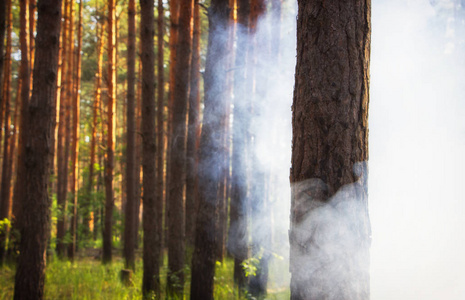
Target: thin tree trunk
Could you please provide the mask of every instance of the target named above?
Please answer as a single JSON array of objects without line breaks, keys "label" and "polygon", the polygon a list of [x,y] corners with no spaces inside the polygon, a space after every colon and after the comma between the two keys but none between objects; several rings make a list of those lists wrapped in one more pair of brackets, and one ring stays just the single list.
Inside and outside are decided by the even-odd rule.
[{"label": "thin tree trunk", "polygon": [[[137,97],[136,95],[137,103],[137,118],[136,143],[137,147],[136,152],[136,175],[135,173],[136,188],[135,219],[135,230],[134,234],[136,238],[135,248],[138,249],[139,245],[139,237],[140,215],[141,200],[142,194],[141,174],[142,147],[141,122],[142,103],[141,101],[142,87],[141,83],[142,69],[142,64],[139,56],[139,69],[137,87]],[[158,230],[162,231],[161,226]],[[139,41],[139,45],[141,44]],[[160,219],[159,225],[161,221]]]},{"label": "thin tree trunk", "polygon": [[143,149],[143,228],[144,232],[143,253],[143,268],[142,291],[145,298],[151,298],[152,292],[158,300],[159,299],[160,287],[159,268],[160,250],[159,246],[160,240],[158,222],[154,216],[157,216],[156,189],[155,183],[156,175],[156,152],[155,119],[155,85],[154,70],[155,56],[153,47],[154,43],[155,28],[154,19],[154,0],[140,0],[141,14],[141,21],[140,28],[142,51],[141,50],[142,73],[142,127]]},{"label": "thin tree trunk", "polygon": [[196,184],[198,159],[197,154],[198,151],[199,137],[198,133],[200,128],[200,29],[200,9],[199,0],[194,0],[193,15],[193,26],[192,53],[190,74],[189,105],[188,128],[186,151],[186,223],[185,227],[186,237],[186,241],[189,246],[194,246],[195,223],[196,213]]},{"label": "thin tree trunk", "polygon": [[73,200],[73,212],[70,224],[70,230],[71,242],[68,246],[68,258],[73,261],[76,250],[77,237],[78,203],[78,174],[79,164],[78,160],[79,148],[79,129],[80,121],[79,123],[80,111],[80,93],[81,71],[81,54],[80,54],[82,47],[82,18],[83,0],[80,0],[79,6],[78,37],[77,35],[78,45],[74,57],[76,58],[75,73],[75,78],[73,86],[73,142],[72,159],[71,192],[71,196]]},{"label": "thin tree trunk", "polygon": [[69,34],[69,17],[68,13],[70,0],[65,0],[64,11],[63,13],[64,17],[62,32],[62,62],[61,71],[62,77],[61,84],[59,109],[57,143],[57,205],[59,212],[57,219],[56,247],[56,251],[59,258],[63,258],[65,254],[65,246],[64,242],[66,221],[66,191],[67,177],[65,171],[65,156],[64,154],[66,126],[65,114],[67,97],[65,93],[68,85],[67,78],[69,63],[67,59]]},{"label": "thin tree trunk", "polygon": [[[163,204],[166,203],[164,197],[164,156],[164,136],[165,132],[164,127],[164,72],[164,13],[163,2],[162,0],[158,0],[158,15],[157,24],[158,32],[157,43],[158,47],[157,60],[158,73],[157,100],[157,126],[158,130],[157,139],[157,146],[158,150],[157,155],[157,198],[156,203],[158,204],[157,213],[158,227],[160,231],[158,236],[163,237]],[[160,237],[160,249],[163,249],[162,240]]]},{"label": "thin tree trunk", "polygon": [[115,140],[116,118],[116,15],[115,0],[108,0],[108,25],[109,29],[108,34],[108,55],[109,59],[108,64],[108,93],[107,116],[107,152],[105,172],[105,193],[106,197],[105,208],[104,236],[103,237],[103,254],[102,258],[104,263],[110,263],[112,260],[112,236],[113,214],[114,200],[113,183]]},{"label": "thin tree trunk", "polygon": [[20,178],[24,178],[25,174],[25,166],[23,163],[25,147],[24,148],[24,143],[27,131],[25,129],[28,107],[30,87],[29,50],[29,27],[27,21],[29,17],[28,6],[28,0],[20,0],[20,40],[21,56],[20,75],[22,84],[21,85],[21,105],[19,133],[18,148],[19,151],[18,156],[18,163],[17,179],[15,184],[13,206],[14,204],[14,210],[15,222],[12,227],[21,230],[22,199],[24,199],[24,194],[25,190],[22,185],[25,183],[18,179]]},{"label": "thin tree trunk", "polygon": [[228,235],[228,252],[234,257],[234,280],[240,290],[246,287],[247,279],[241,263],[248,258],[248,237],[247,224],[248,220],[247,197],[247,189],[248,191],[246,162],[247,154],[247,141],[250,119],[248,113],[248,104],[249,98],[246,92],[246,82],[248,54],[248,39],[250,8],[250,0],[238,0],[237,27],[237,41],[235,61],[234,83],[233,136],[232,168],[231,183],[230,223]]},{"label": "thin tree trunk", "polygon": [[173,138],[173,120],[174,98],[175,80],[176,82],[175,70],[177,62],[178,29],[179,29],[179,0],[169,0],[170,8],[170,23],[169,46],[170,53],[169,60],[169,82],[168,105],[167,132],[166,159],[166,164],[165,199],[164,232],[162,244],[166,247],[168,243],[168,230],[169,208],[168,210],[169,203],[169,199],[171,171],[171,154]]},{"label": "thin tree trunk", "polygon": [[175,88],[173,94],[174,98],[173,107],[173,118],[172,122],[174,138],[172,142],[170,166],[169,191],[169,197],[167,202],[169,234],[168,239],[168,268],[167,289],[168,295],[182,297],[184,285],[184,251],[185,247],[184,243],[185,235],[185,209],[183,196],[185,181],[186,137],[186,119],[189,83],[189,73],[191,49],[191,32],[192,0],[181,0],[180,3],[177,53],[176,55],[178,60],[175,67]]},{"label": "thin tree trunk", "polygon": [[314,1],[299,1],[297,28],[297,57],[292,122],[293,128],[291,182],[291,218],[290,243],[291,299],[369,299],[369,263],[370,229],[367,189],[369,75],[371,1],[359,1],[352,0],[340,2]]},{"label": "thin tree trunk", "polygon": [[24,148],[25,159],[22,163],[26,171],[18,179],[25,187],[22,202],[24,209],[21,216],[21,241],[16,273],[14,299],[42,299],[44,295],[45,267],[45,254],[49,229],[50,204],[51,203],[47,187],[49,183],[50,161],[49,154],[54,146],[51,142],[54,130],[53,125],[53,108],[55,100],[61,15],[61,0],[39,0],[39,11],[37,35],[37,58],[34,70],[34,87],[30,103],[27,112],[27,120],[23,128],[27,133],[25,137],[25,144],[29,146]]},{"label": "thin tree trunk", "polygon": [[228,45],[225,41],[225,36],[229,23],[229,11],[228,0],[213,0],[208,12],[209,22],[209,35],[204,84],[205,96],[203,125],[200,144],[199,157],[199,170],[198,174],[199,186],[198,196],[199,206],[196,225],[195,248],[192,261],[191,299],[213,300],[213,281],[215,270],[215,226],[217,218],[217,199],[218,185],[223,173],[223,166],[218,163],[222,146],[218,131],[221,130],[221,120],[225,118],[227,110],[225,102],[227,56],[229,52]]},{"label": "thin tree trunk", "polygon": [[[3,91],[4,77],[4,63],[6,56],[4,56],[5,40],[6,24],[7,26],[6,20],[9,16],[8,15],[7,1],[5,0],[0,2],[0,91]],[[0,107],[2,107],[3,106],[4,98],[3,92],[0,92]],[[1,140],[1,135],[0,138]]]},{"label": "thin tree trunk", "polygon": [[[5,104],[4,131],[5,132],[1,183],[0,206],[0,220],[10,219],[11,210],[10,193],[11,172],[9,172],[10,165],[9,164],[9,153],[11,140],[10,133],[10,113],[11,91],[11,62],[12,40],[12,17],[11,0],[7,0],[7,7],[6,11],[7,19],[7,38],[5,59],[4,68],[4,77],[2,99]],[[6,226],[0,233],[0,266],[3,264],[5,256],[5,251],[7,246],[6,243],[9,232],[9,226]],[[3,63],[0,63],[1,68]],[[0,50],[1,55],[3,51]],[[1,81],[2,76],[0,76]]]},{"label": "thin tree trunk", "polygon": [[127,62],[128,68],[127,85],[128,83],[127,98],[127,135],[126,158],[126,181],[127,195],[125,215],[124,247],[123,252],[125,260],[125,267],[135,270],[135,247],[136,237],[134,234],[135,220],[136,190],[135,183],[136,161],[135,152],[136,154],[135,122],[135,64],[136,54],[135,49],[136,43],[135,20],[135,0],[129,0],[128,13],[128,57]]}]

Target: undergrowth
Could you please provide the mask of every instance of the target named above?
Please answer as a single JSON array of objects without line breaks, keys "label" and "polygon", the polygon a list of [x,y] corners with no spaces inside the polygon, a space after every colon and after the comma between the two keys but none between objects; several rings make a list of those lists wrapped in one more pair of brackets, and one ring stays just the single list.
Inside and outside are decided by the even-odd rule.
[{"label": "undergrowth", "polygon": [[[120,273],[123,268],[123,260],[119,257],[114,259],[112,264],[102,265],[101,261],[90,257],[75,259],[75,263],[53,259],[47,262],[45,290],[45,299],[71,299],[76,300],[113,299],[141,299],[142,271],[142,262],[139,258],[136,262],[136,271],[129,286],[125,286],[120,279]],[[245,293],[238,294],[233,281],[233,261],[228,258],[222,263],[218,262],[216,266],[215,285],[215,299],[222,300],[244,300],[253,298]],[[0,270],[0,300],[13,299],[15,269],[9,265],[4,265]],[[289,299],[289,289],[274,289],[269,291],[267,299],[279,300],[284,299]],[[186,267],[185,299],[189,299],[190,279],[190,270]],[[166,287],[166,256],[165,264],[160,270],[162,288]],[[161,295],[161,299],[165,299],[165,295]]]}]

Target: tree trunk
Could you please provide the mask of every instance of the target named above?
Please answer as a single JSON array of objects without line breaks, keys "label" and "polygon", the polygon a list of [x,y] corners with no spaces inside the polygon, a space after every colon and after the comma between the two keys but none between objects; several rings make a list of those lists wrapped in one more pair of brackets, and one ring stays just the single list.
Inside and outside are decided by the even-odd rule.
[{"label": "tree trunk", "polygon": [[193,15],[193,26],[192,53],[190,75],[189,103],[188,120],[188,131],[186,149],[186,223],[185,227],[186,237],[186,241],[189,246],[193,246],[194,242],[196,209],[196,188],[197,168],[198,158],[197,156],[199,140],[200,120],[200,29],[200,9],[199,0],[194,0]]},{"label": "tree trunk", "polygon": [[14,299],[42,299],[44,295],[45,265],[45,253],[49,231],[50,201],[47,187],[49,183],[50,161],[49,154],[54,146],[51,142],[54,130],[53,125],[53,108],[55,100],[61,15],[61,0],[39,0],[39,15],[38,19],[36,61],[34,68],[34,87],[30,103],[27,112],[27,120],[22,130],[26,130],[24,153],[26,158],[22,162],[25,172],[17,180],[25,185],[22,202],[24,209],[21,215],[21,232],[20,253],[16,270]]},{"label": "tree trunk", "polygon": [[291,274],[291,299],[369,299],[369,263],[370,229],[367,201],[368,120],[369,84],[370,26],[371,1],[351,1],[340,2],[299,1],[297,28],[297,61],[293,107],[293,138],[291,180],[292,185],[290,242],[291,248],[290,268]]},{"label": "tree trunk", "polygon": [[220,137],[221,129],[221,122],[226,116],[227,109],[225,102],[227,56],[229,52],[227,40],[227,31],[229,23],[229,11],[228,0],[213,0],[208,12],[209,22],[209,33],[204,85],[205,94],[203,126],[201,136],[199,154],[199,170],[198,174],[199,186],[198,194],[199,206],[196,224],[195,247],[192,263],[191,299],[197,299],[208,300],[213,299],[213,281],[215,270],[215,252],[216,248],[215,237],[215,226],[217,219],[218,200],[217,195],[219,182],[222,177],[224,165],[218,164],[221,158],[222,146]]},{"label": "tree trunk", "polygon": [[25,166],[23,162],[24,158],[24,143],[27,132],[25,129],[25,125],[27,120],[27,116],[30,88],[29,50],[29,28],[27,20],[29,19],[28,0],[20,0],[20,40],[21,56],[20,75],[22,84],[21,85],[21,104],[19,133],[18,148],[19,151],[17,161],[18,159],[18,165],[17,178],[14,189],[13,209],[15,218],[14,223],[12,227],[21,230],[21,222],[22,204],[21,202],[24,197],[25,188],[24,190],[23,185],[24,183],[17,179],[25,177]]},{"label": "tree trunk", "polygon": [[104,263],[110,263],[112,260],[112,237],[113,215],[114,199],[113,184],[115,140],[116,120],[116,7],[115,0],[109,0],[108,3],[108,58],[108,93],[107,116],[107,153],[105,171],[105,216],[103,242],[103,254],[102,258]]},{"label": "tree trunk", "polygon": [[[157,98],[157,125],[158,129],[157,138],[157,145],[158,149],[157,156],[157,198],[156,202],[158,206],[157,212],[158,227],[160,231],[158,236],[163,237],[163,218],[164,188],[164,150],[164,136],[165,132],[164,127],[164,73],[164,13],[163,2],[162,0],[158,0],[158,17],[157,21],[158,33],[157,41],[158,49],[157,57],[158,75]],[[160,238],[160,249],[162,249],[162,238]]]},{"label": "tree trunk", "polygon": [[68,13],[70,1],[69,0],[65,0],[64,11],[64,18],[62,32],[62,39],[63,43],[62,48],[62,76],[60,96],[59,116],[57,142],[57,206],[59,210],[57,220],[56,247],[56,251],[59,258],[63,258],[65,255],[65,246],[64,242],[66,221],[66,198],[67,174],[65,168],[66,163],[64,150],[65,146],[66,125],[65,114],[67,100],[66,93],[68,82],[67,73],[68,75],[69,62],[67,58],[69,43],[69,17]]},{"label": "tree trunk", "polygon": [[154,216],[157,216],[156,189],[155,183],[156,177],[156,147],[155,124],[155,90],[154,65],[155,61],[154,46],[154,0],[140,0],[141,13],[140,32],[141,43],[142,49],[141,53],[142,73],[142,126],[143,148],[143,228],[144,232],[143,251],[143,267],[142,292],[145,298],[151,298],[153,292],[157,299],[160,298],[160,280],[159,276],[160,258],[160,250],[159,246],[160,240],[158,222]]},{"label": "tree trunk", "polygon": [[81,0],[79,4],[78,38],[78,44],[77,49],[73,58],[76,58],[75,71],[75,77],[73,81],[75,83],[72,85],[73,91],[73,126],[72,163],[71,167],[72,171],[71,178],[71,196],[73,200],[73,204],[72,206],[73,212],[70,224],[70,230],[71,242],[68,246],[68,256],[70,260],[73,260],[75,255],[77,239],[78,201],[78,168],[79,164],[78,160],[79,148],[79,128],[80,124],[79,120],[80,114],[80,97],[81,67],[81,54],[80,54],[82,47],[82,11],[83,1]]},{"label": "tree trunk", "polygon": [[247,224],[248,220],[247,197],[247,188],[248,190],[246,161],[247,155],[247,139],[250,120],[248,114],[248,97],[246,91],[246,82],[248,46],[248,37],[250,10],[250,0],[238,0],[237,27],[237,41],[235,61],[234,84],[233,150],[232,155],[231,193],[230,216],[230,223],[228,235],[228,252],[234,257],[234,280],[240,290],[246,286],[247,280],[241,263],[248,258],[248,239]]},{"label": "tree trunk", "polygon": [[123,252],[125,260],[125,267],[135,270],[135,247],[136,237],[134,234],[136,196],[135,178],[136,166],[135,161],[136,159],[135,154],[136,150],[135,127],[135,64],[136,54],[135,50],[136,42],[135,19],[135,0],[130,0],[128,10],[128,50],[127,57],[128,75],[127,82],[128,86],[127,95],[127,133],[126,156],[126,177],[127,181],[126,186],[127,189],[125,217],[124,246]]},{"label": "tree trunk", "polygon": [[168,212],[168,230],[169,234],[168,239],[168,276],[167,281],[168,287],[167,291],[168,295],[182,297],[184,282],[184,276],[183,272],[184,268],[185,210],[183,195],[185,182],[186,136],[186,121],[187,105],[189,85],[189,75],[191,48],[191,32],[192,0],[181,0],[180,3],[177,54],[177,62],[175,68],[175,83],[173,109],[173,118],[172,122],[173,130],[173,138],[171,151],[169,187],[169,197],[167,202]]},{"label": "tree trunk", "polygon": [[[4,146],[2,168],[0,204],[0,220],[9,219],[11,214],[10,189],[11,175],[9,161],[10,145],[12,140],[10,136],[10,113],[11,91],[11,61],[12,39],[12,17],[11,0],[7,0],[7,7],[6,11],[7,21],[7,38],[4,68],[4,78],[2,94],[2,99],[5,104],[4,129],[5,134],[4,141]],[[9,232],[9,226],[6,226],[0,233],[0,266],[2,265],[5,257],[6,243]],[[0,55],[4,52],[0,50]],[[2,63],[0,63],[0,68],[2,67]]]}]

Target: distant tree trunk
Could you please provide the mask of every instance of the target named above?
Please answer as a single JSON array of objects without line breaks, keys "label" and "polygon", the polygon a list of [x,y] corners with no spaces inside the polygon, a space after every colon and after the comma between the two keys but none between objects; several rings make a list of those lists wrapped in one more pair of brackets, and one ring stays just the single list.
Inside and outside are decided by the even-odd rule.
[{"label": "distant tree trunk", "polygon": [[106,197],[105,206],[105,216],[103,242],[103,254],[102,258],[104,263],[110,263],[112,260],[112,237],[113,215],[114,200],[113,181],[115,141],[116,119],[116,9],[114,0],[109,0],[108,3],[108,58],[108,93],[107,116],[107,147],[105,173],[105,193]]},{"label": "distant tree trunk", "polygon": [[170,53],[169,60],[169,82],[168,105],[167,132],[166,159],[165,201],[164,232],[162,244],[166,247],[167,246],[168,232],[168,216],[169,212],[168,205],[170,188],[171,168],[171,154],[173,138],[173,125],[172,127],[173,120],[174,98],[175,80],[176,82],[175,70],[177,62],[177,46],[179,23],[178,21],[179,17],[179,0],[170,0],[170,23],[169,46]]},{"label": "distant tree trunk", "polygon": [[127,184],[126,182],[127,194],[125,217],[124,246],[123,252],[125,260],[125,267],[135,270],[135,247],[136,237],[134,234],[135,217],[136,193],[135,178],[136,166],[135,162],[136,158],[135,155],[136,151],[135,126],[135,65],[136,53],[135,48],[136,44],[135,17],[136,12],[135,7],[135,0],[129,0],[128,13],[128,50],[127,57],[128,75],[127,82],[128,86],[127,95],[127,133],[126,156],[126,174]]},{"label": "distant tree trunk", "polygon": [[66,202],[67,176],[65,165],[67,166],[67,160],[65,160],[65,150],[66,120],[65,120],[68,96],[66,98],[66,91],[68,83],[67,73],[68,75],[69,62],[67,58],[69,43],[69,14],[70,0],[65,0],[63,19],[64,17],[62,32],[62,68],[61,73],[62,75],[60,97],[59,116],[57,142],[57,205],[59,212],[57,219],[56,247],[56,251],[59,258],[63,258],[65,255],[65,247],[64,240],[66,228],[66,211],[67,207]]},{"label": "distant tree trunk", "polygon": [[[5,134],[4,141],[4,146],[2,168],[0,204],[0,220],[10,219],[11,210],[10,191],[11,174],[10,170],[9,157],[10,146],[12,140],[10,136],[10,113],[11,91],[11,62],[12,40],[12,17],[11,0],[7,0],[6,17],[7,15],[7,42],[6,44],[5,63],[0,63],[0,68],[4,67],[4,78],[2,94],[2,99],[5,104],[4,129]],[[6,243],[9,232],[9,226],[6,226],[0,234],[0,267],[4,260],[6,247]],[[0,50],[1,59],[3,60],[3,51]],[[0,9],[3,9],[3,4],[0,4]],[[0,16],[4,13],[0,11]],[[0,27],[2,21],[0,19]]]},{"label": "distant tree trunk", "polygon": [[155,61],[154,46],[154,0],[140,0],[141,13],[140,30],[140,34],[142,50],[141,52],[142,74],[142,127],[143,149],[143,228],[144,232],[143,251],[143,268],[142,291],[145,298],[151,298],[151,293],[154,293],[156,298],[160,299],[160,280],[159,275],[160,261],[160,240],[158,222],[154,216],[157,216],[156,189],[155,183],[156,177],[156,147],[155,124],[155,90],[154,65]]},{"label": "distant tree trunk", "polygon": [[199,154],[199,170],[198,174],[199,186],[198,194],[199,206],[196,224],[195,247],[192,264],[191,299],[213,300],[213,281],[215,269],[215,252],[216,248],[215,237],[215,227],[217,216],[218,199],[217,194],[219,181],[222,177],[224,165],[218,164],[223,146],[219,138],[221,133],[221,120],[226,117],[227,108],[225,102],[227,56],[229,52],[227,40],[227,30],[229,23],[229,11],[228,0],[213,0],[208,12],[209,22],[209,33],[204,85],[205,94],[203,126],[201,136]]},{"label": "distant tree trunk", "polygon": [[[136,111],[137,119],[136,142],[137,146],[136,155],[136,175],[135,173],[136,188],[135,221],[135,225],[134,232],[136,239],[135,246],[137,250],[139,246],[139,238],[140,214],[142,195],[141,173],[142,149],[141,120],[142,103],[141,99],[142,89],[141,81],[142,73],[142,66],[141,61],[139,55],[139,69],[137,87],[137,107]],[[139,41],[139,49],[141,44]],[[159,224],[162,224],[161,219]],[[161,228],[158,229],[162,232]]]},{"label": "distant tree trunk", "polygon": [[[157,42],[158,48],[157,59],[158,75],[157,98],[157,125],[158,129],[157,138],[157,146],[158,150],[157,155],[157,201],[156,199],[157,207],[157,216],[159,232],[159,236],[163,237],[163,218],[164,188],[164,150],[164,136],[165,132],[164,127],[164,72],[164,13],[163,2],[162,0],[158,0],[158,16],[157,23],[158,33]],[[162,238],[160,238],[160,249],[162,249]]]},{"label": "distant tree trunk", "polygon": [[255,70],[253,76],[255,91],[252,103],[251,130],[251,135],[252,139],[251,143],[250,152],[251,175],[253,179],[253,183],[251,187],[251,256],[259,260],[255,275],[251,276],[249,282],[249,292],[256,298],[262,298],[266,295],[268,279],[268,264],[271,254],[270,250],[271,246],[271,226],[269,212],[267,208],[266,174],[265,167],[260,161],[260,155],[257,151],[261,138],[256,132],[263,126],[259,122],[263,117],[263,113],[266,108],[267,88],[267,74],[270,74],[270,25],[266,19],[266,2],[263,0],[252,0],[250,25],[251,29],[250,36],[251,41],[250,45],[251,49],[249,53],[254,65],[248,65]]},{"label": "distant tree trunk", "polygon": [[193,15],[193,28],[192,53],[190,75],[189,103],[188,120],[188,131],[186,149],[186,223],[185,227],[186,237],[186,241],[189,246],[193,246],[194,242],[196,209],[196,189],[197,167],[198,158],[197,156],[199,140],[200,120],[200,29],[200,9],[199,0],[194,0]]},{"label": "distant tree trunk", "polygon": [[79,164],[78,160],[79,150],[79,133],[80,101],[80,93],[81,71],[81,60],[82,38],[82,16],[83,0],[80,0],[79,7],[78,36],[78,44],[73,60],[75,57],[75,73],[74,84],[72,85],[73,91],[73,142],[71,174],[71,196],[73,200],[73,207],[72,205],[73,212],[70,224],[70,230],[71,242],[68,246],[68,256],[70,260],[73,260],[75,255],[77,239],[78,207],[78,170]]},{"label": "distant tree trunk", "polygon": [[26,171],[18,179],[24,186],[24,190],[22,202],[24,209],[21,214],[21,232],[20,253],[18,260],[15,281],[14,299],[42,299],[44,295],[45,265],[45,253],[49,231],[50,201],[47,187],[49,183],[50,161],[49,154],[54,146],[51,142],[54,130],[53,125],[53,108],[55,100],[61,15],[61,0],[39,0],[39,15],[38,19],[36,61],[34,68],[34,87],[27,113],[27,120],[23,128],[27,133],[25,137],[25,159],[22,163]]},{"label": "distant tree trunk", "polygon": [[358,1],[352,0],[343,2],[299,1],[297,28],[297,58],[293,110],[293,136],[291,180],[292,186],[290,244],[291,248],[290,267],[291,275],[291,299],[369,299],[369,264],[370,226],[367,203],[368,123],[370,32],[371,1]]},{"label": "distant tree trunk", "polygon": [[247,188],[248,190],[246,161],[247,155],[247,141],[249,125],[248,106],[249,97],[245,90],[246,86],[246,79],[247,67],[249,19],[250,15],[250,0],[238,0],[237,27],[237,42],[235,59],[234,85],[233,134],[232,170],[231,185],[230,223],[228,237],[228,250],[234,259],[234,280],[240,290],[246,286],[247,280],[241,263],[248,258],[248,237],[247,224],[248,220],[247,197]]},{"label": "distant tree trunk", "polygon": [[18,165],[17,178],[14,189],[13,209],[15,218],[14,223],[12,227],[21,230],[22,199],[24,199],[24,194],[25,190],[23,186],[24,182],[20,182],[19,178],[25,178],[25,165],[23,162],[25,149],[24,144],[27,132],[25,129],[27,118],[30,88],[29,47],[29,28],[27,20],[29,19],[28,0],[20,0],[20,40],[21,56],[20,75],[22,84],[21,85],[21,109],[20,113],[21,117],[19,131],[18,149],[19,151],[17,161],[18,159]]},{"label": "distant tree trunk", "polygon": [[175,68],[175,83],[173,109],[173,118],[172,123],[173,135],[170,164],[169,193],[169,197],[167,202],[169,234],[168,239],[168,276],[167,281],[168,287],[167,291],[170,296],[176,295],[182,297],[184,282],[184,251],[185,247],[184,243],[185,235],[185,211],[183,195],[185,182],[186,136],[186,121],[187,105],[189,85],[189,75],[191,48],[191,32],[192,0],[181,0],[180,3],[177,54],[177,62]]}]

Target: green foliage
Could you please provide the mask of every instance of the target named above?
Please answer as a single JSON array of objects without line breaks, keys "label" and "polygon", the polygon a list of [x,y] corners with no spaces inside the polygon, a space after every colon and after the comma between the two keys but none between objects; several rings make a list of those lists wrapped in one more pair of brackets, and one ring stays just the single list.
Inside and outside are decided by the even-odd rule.
[{"label": "green foliage", "polygon": [[11,223],[9,219],[5,218],[6,219],[0,220],[0,233],[4,233],[7,229],[7,228],[11,227]]}]

